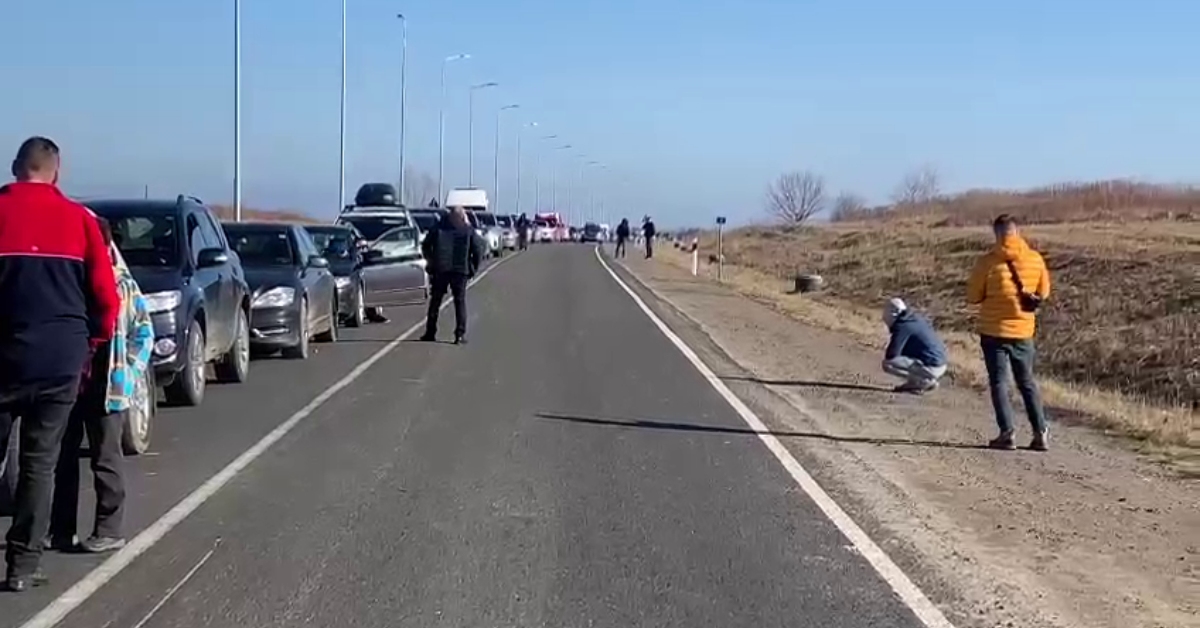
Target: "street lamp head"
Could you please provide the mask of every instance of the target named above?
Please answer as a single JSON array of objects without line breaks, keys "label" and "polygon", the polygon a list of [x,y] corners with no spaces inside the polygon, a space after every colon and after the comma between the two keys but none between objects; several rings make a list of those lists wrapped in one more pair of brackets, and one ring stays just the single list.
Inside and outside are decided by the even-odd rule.
[{"label": "street lamp head", "polygon": [[466,60],[471,58],[471,55],[466,53],[457,54],[448,56],[444,59],[444,62],[451,62],[461,60]]},{"label": "street lamp head", "polygon": [[403,13],[398,13],[397,16],[398,19],[407,21],[406,20],[407,18],[406,17]]},{"label": "street lamp head", "polygon": [[499,110],[502,111],[516,109],[520,108],[520,104],[512,104],[501,107]]},{"label": "street lamp head", "polygon": [[483,89],[487,88],[496,87],[499,85],[497,82],[488,82],[476,84],[471,86],[470,89],[475,90]]},{"label": "street lamp head", "polygon": [[545,140],[557,139],[558,137],[557,135],[551,134],[553,135],[548,135],[544,136],[540,139]]}]

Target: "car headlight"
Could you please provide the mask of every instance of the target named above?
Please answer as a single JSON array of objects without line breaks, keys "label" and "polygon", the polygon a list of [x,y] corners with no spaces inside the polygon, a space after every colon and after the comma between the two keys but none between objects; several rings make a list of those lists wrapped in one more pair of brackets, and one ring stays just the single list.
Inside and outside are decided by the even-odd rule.
[{"label": "car headlight", "polygon": [[335,283],[336,287],[340,290],[345,288],[349,286],[352,280],[348,277],[340,277],[335,277]]},{"label": "car headlight", "polygon": [[266,291],[255,297],[252,303],[252,308],[283,307],[293,304],[295,295],[295,289],[290,287],[277,287]]},{"label": "car headlight", "polygon": [[170,311],[178,307],[181,302],[181,291],[175,290],[145,294],[144,296],[150,313],[156,313]]}]

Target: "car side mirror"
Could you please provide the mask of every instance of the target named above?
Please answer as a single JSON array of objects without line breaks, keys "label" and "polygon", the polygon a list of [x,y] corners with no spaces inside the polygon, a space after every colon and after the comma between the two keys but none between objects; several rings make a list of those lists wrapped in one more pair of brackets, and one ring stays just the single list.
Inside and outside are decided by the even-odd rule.
[{"label": "car side mirror", "polygon": [[363,266],[376,264],[380,263],[385,257],[384,252],[377,249],[368,249],[362,253],[362,262]]},{"label": "car side mirror", "polygon": [[318,269],[329,268],[329,261],[324,257],[317,255],[309,256],[308,263],[308,267]]},{"label": "car side mirror", "polygon": [[224,249],[218,248],[207,248],[198,252],[197,257],[197,268],[208,268],[223,265],[228,263],[230,258],[228,254]]}]

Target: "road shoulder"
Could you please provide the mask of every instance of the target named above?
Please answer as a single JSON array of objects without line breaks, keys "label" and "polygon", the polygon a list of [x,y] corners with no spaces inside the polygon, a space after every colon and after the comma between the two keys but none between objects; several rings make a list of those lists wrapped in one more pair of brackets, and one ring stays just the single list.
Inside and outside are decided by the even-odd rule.
[{"label": "road shoulder", "polygon": [[1196,561],[1200,546],[1200,514],[1197,485],[1177,478],[1085,430],[1055,425],[1055,451],[1046,456],[1029,453],[997,454],[976,448],[993,430],[990,409],[977,392],[949,387],[923,399],[887,393],[891,381],[877,373],[879,357],[845,335],[809,327],[711,280],[695,277],[671,263],[626,260],[620,271],[649,303],[747,403],[763,416],[795,455],[937,603],[956,610],[948,615],[959,626],[1191,626],[1200,612]]}]

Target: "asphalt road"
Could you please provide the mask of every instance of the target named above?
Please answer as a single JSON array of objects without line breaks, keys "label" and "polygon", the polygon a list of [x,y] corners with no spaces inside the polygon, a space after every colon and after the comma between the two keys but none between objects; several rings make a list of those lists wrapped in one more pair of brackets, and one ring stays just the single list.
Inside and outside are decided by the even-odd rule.
[{"label": "asphalt road", "polygon": [[[919,622],[794,482],[737,415],[658,330],[597,261],[589,245],[541,245],[504,263],[471,289],[471,345],[402,343],[300,423],[169,533],[88,598],[59,625],[83,627],[254,626],[390,627],[736,627],[806,626],[910,628]],[[338,345],[322,345],[309,362],[256,361],[248,385],[213,386],[201,409],[163,411],[151,455],[132,460],[130,533],[143,528],[420,318],[416,307],[391,311],[394,323],[346,331]],[[52,585],[23,595],[0,594],[0,627],[19,626],[102,561],[93,557],[49,554],[45,563]],[[443,336],[452,329],[452,311],[443,317]],[[636,426],[638,420],[656,422],[654,430]]]}]

